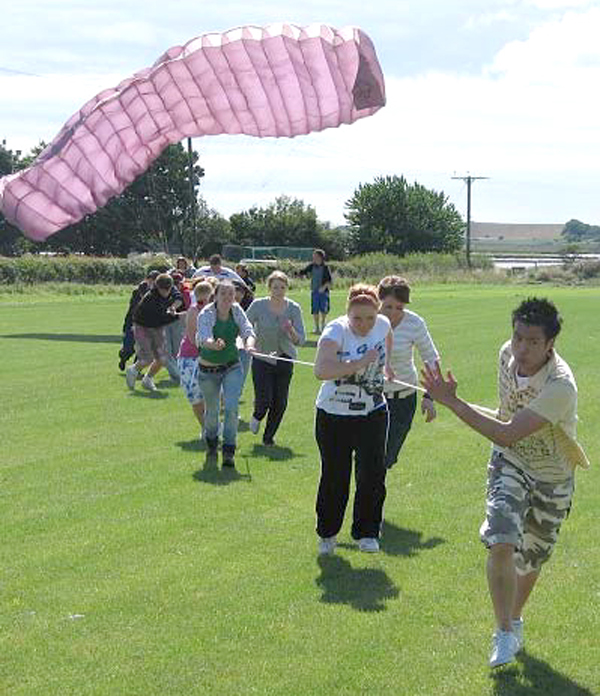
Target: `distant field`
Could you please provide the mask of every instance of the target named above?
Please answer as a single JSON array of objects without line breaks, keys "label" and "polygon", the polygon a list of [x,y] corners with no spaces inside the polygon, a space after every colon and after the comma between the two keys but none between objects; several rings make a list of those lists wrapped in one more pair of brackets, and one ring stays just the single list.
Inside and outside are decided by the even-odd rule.
[{"label": "distant field", "polygon": [[[320,464],[314,438],[314,400],[318,385],[309,367],[296,366],[289,407],[274,449],[266,450],[248,430],[253,390],[248,382],[242,403],[237,475],[213,467],[198,439],[194,419],[180,389],[158,376],[159,394],[127,390],[117,364],[121,323],[128,296],[28,296],[0,303],[0,378],[2,386],[0,482],[3,539],[0,548],[0,695],[15,696],[599,696],[598,627],[600,620],[600,550],[596,542],[600,501],[600,401],[600,377],[593,348],[600,340],[600,288],[571,288],[416,284],[413,288],[411,308],[425,316],[444,359],[459,381],[459,392],[473,402],[494,405],[497,348],[509,334],[509,312],[526,295],[536,292],[553,297],[566,317],[558,348],[574,369],[579,385],[580,438],[592,461],[592,470],[578,474],[575,504],[527,612],[527,648],[515,665],[491,674],[487,666],[492,620],[484,579],[485,553],[477,537],[483,512],[488,444],[444,412],[429,426],[418,415],[398,465],[390,472],[381,554],[361,554],[349,537],[348,514],[336,557],[317,560],[313,511]],[[333,292],[333,316],[343,312],[345,292]],[[314,334],[299,355],[308,362],[315,357]],[[309,320],[309,290],[294,293]]]}]

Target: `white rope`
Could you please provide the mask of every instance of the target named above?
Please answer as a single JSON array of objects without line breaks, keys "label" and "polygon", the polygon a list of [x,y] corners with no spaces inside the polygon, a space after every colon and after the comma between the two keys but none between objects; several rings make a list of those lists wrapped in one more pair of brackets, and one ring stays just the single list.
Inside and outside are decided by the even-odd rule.
[{"label": "white rope", "polygon": [[[274,354],[267,354],[255,352],[251,355],[258,357],[262,357],[274,360],[282,361],[314,367],[314,363],[278,356]],[[418,386],[395,379],[390,382],[425,393],[426,389]]]},{"label": "white rope", "polygon": [[260,357],[269,359],[276,360],[298,364],[314,367],[314,363],[297,360],[296,359],[286,358],[282,356],[278,356],[274,354],[267,354],[256,352],[252,352],[254,353],[250,354],[256,357]]}]

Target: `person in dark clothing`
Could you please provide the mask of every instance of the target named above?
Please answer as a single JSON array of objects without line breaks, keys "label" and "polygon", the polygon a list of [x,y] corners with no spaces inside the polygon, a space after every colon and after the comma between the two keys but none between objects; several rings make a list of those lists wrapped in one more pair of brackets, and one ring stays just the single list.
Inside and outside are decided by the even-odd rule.
[{"label": "person in dark clothing", "polygon": [[253,295],[256,291],[256,285],[253,279],[250,277],[247,265],[241,262],[236,265],[235,270],[236,272],[244,282]]},{"label": "person in dark clothing", "polygon": [[135,363],[126,370],[126,379],[128,387],[133,391],[140,368],[150,365],[148,371],[142,380],[142,386],[150,391],[157,391],[153,378],[168,361],[164,327],[172,322],[180,321],[176,311],[183,306],[183,300],[180,293],[174,289],[172,277],[167,274],[161,274],[156,279],[154,287],[146,293],[133,312],[133,328],[137,358]]},{"label": "person in dark clothing", "polygon": [[128,360],[135,354],[135,341],[133,333],[133,312],[143,297],[153,286],[156,279],[161,273],[156,270],[150,270],[146,277],[132,292],[127,312],[124,318],[122,330],[122,346],[119,352],[119,370],[124,371]]},{"label": "person in dark clothing", "polygon": [[330,309],[330,298],[329,294],[332,283],[332,278],[330,270],[325,261],[326,256],[324,251],[316,248],[313,252],[313,262],[300,271],[300,275],[306,275],[311,277],[311,313],[313,317],[314,327],[314,333],[319,334],[324,330],[327,315]]}]

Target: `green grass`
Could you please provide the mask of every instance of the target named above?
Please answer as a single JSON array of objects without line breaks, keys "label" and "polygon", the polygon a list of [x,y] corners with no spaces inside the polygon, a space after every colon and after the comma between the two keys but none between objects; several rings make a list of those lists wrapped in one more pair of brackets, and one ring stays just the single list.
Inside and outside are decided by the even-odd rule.
[{"label": "green grass", "polygon": [[[519,663],[492,676],[486,666],[492,622],[484,575],[485,553],[477,537],[483,510],[488,445],[445,412],[430,426],[417,419],[397,467],[389,474],[385,534],[380,555],[360,554],[350,542],[347,519],[337,557],[317,562],[313,506],[320,467],[313,435],[314,399],[318,386],[309,368],[296,367],[289,408],[278,436],[279,448],[267,453],[247,430],[252,394],[248,383],[244,397],[236,478],[206,467],[192,414],[180,390],[158,380],[162,395],[128,392],[115,364],[127,294],[100,296],[30,295],[4,299],[0,307],[1,382],[2,386],[0,492],[3,539],[0,549],[0,693],[12,696],[248,694],[349,695],[587,695],[600,693],[597,638],[600,598],[600,552],[597,546],[599,411],[595,348],[599,340],[600,288],[535,288],[555,300],[566,318],[558,349],[574,369],[580,389],[580,437],[595,467],[579,474],[574,509],[528,608],[526,654]],[[513,286],[438,285],[414,288],[413,308],[425,316],[447,366],[451,366],[467,399],[489,405],[494,404],[497,349],[509,333],[509,311],[530,289]],[[342,311],[344,295],[334,292],[334,314]],[[296,292],[308,318],[308,290]],[[308,345],[299,357],[312,360],[315,345]]]}]

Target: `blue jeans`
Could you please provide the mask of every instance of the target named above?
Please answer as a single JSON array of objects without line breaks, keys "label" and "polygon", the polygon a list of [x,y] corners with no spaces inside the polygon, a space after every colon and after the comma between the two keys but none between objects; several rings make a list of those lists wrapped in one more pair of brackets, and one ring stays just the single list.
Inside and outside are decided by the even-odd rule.
[{"label": "blue jeans", "polygon": [[239,402],[242,390],[244,377],[240,363],[236,362],[235,364],[220,372],[206,372],[200,365],[199,376],[200,386],[205,402],[205,409],[204,432],[208,444],[218,441],[219,421],[221,394],[223,394],[224,410],[223,435],[223,450],[233,453],[235,451],[238,426],[238,414]]}]

